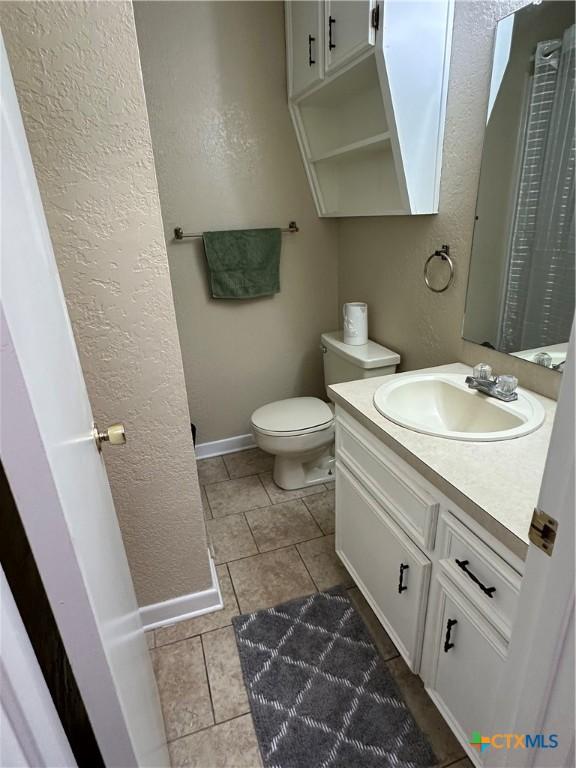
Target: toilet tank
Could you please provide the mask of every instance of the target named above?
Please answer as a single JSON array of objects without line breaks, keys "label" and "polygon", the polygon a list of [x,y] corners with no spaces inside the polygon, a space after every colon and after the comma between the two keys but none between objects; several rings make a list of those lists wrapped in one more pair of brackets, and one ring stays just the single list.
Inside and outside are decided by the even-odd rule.
[{"label": "toilet tank", "polygon": [[346,344],[342,341],[342,331],[321,334],[321,346],[323,353],[323,361],[325,386],[342,382],[387,375],[395,373],[400,360],[399,354],[375,342],[369,340],[367,344],[358,346]]}]

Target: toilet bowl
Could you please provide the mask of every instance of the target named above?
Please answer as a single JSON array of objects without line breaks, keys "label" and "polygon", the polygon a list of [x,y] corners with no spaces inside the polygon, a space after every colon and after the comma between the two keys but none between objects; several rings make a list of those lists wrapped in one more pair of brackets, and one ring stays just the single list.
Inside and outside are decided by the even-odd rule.
[{"label": "toilet bowl", "polygon": [[[296,397],[273,402],[256,409],[252,415],[250,425],[256,443],[262,450],[275,456],[273,478],[277,485],[286,490],[294,490],[323,483],[334,478],[334,445],[335,423],[333,407],[319,398],[313,397]],[[342,342],[342,332],[323,333],[321,347],[324,354],[324,376],[326,385],[347,381],[395,373],[400,358],[398,354],[372,341],[364,345],[351,346]]]},{"label": "toilet bowl", "polygon": [[251,428],[257,445],[263,450],[275,456],[273,479],[278,486],[287,490],[297,489],[322,483],[331,477],[333,470],[334,415],[331,406],[318,398],[308,397],[286,399],[268,404],[256,410],[251,416]]}]

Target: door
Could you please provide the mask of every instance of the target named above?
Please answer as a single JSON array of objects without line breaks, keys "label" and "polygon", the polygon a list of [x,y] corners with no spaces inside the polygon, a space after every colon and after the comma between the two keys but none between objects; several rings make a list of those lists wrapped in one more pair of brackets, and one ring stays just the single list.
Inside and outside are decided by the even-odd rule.
[{"label": "door", "polygon": [[323,72],[322,60],[323,56],[323,43],[322,26],[323,6],[321,0],[305,0],[286,3],[286,25],[288,32],[288,66],[291,73],[290,88],[290,96],[294,97],[322,80]]},{"label": "door", "polygon": [[331,73],[355,58],[369,50],[374,46],[376,29],[372,22],[372,10],[376,4],[373,0],[327,0],[325,4],[325,49],[326,73]]},{"label": "door", "polygon": [[1,388],[0,457],[105,763],[109,766],[168,766],[168,758],[158,696],[104,464],[92,435],[92,415],[40,198],[4,46],[0,38],[1,92],[1,231],[2,279],[0,287],[0,350]]},{"label": "door", "polygon": [[0,567],[0,625],[2,629],[0,651],[0,766],[77,766],[30,642],[3,571]]},{"label": "door", "polygon": [[417,672],[419,668],[431,563],[343,465],[340,461],[337,466],[336,521],[336,550],[376,614],[393,640],[412,671]]},{"label": "door", "polygon": [[[511,637],[507,663],[500,680],[493,714],[492,733],[511,732],[546,736],[542,748],[504,750],[488,749],[486,763],[491,766],[554,768],[575,765],[575,673],[574,644],[575,568],[574,551],[575,529],[575,446],[574,442],[575,410],[575,343],[573,326],[538,504],[539,509],[557,520],[558,530],[551,556],[531,543],[529,548],[520,594],[517,614]],[[557,746],[550,749],[550,734],[557,735]]]}]

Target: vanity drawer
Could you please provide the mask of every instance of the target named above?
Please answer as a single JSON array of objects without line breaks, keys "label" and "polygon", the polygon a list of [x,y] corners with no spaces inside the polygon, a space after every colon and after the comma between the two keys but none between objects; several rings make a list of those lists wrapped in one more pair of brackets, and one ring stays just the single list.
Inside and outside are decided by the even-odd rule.
[{"label": "vanity drawer", "polygon": [[417,472],[410,467],[354,419],[339,409],[337,420],[336,447],[337,459],[344,462],[382,504],[390,514],[422,548],[430,550],[434,547],[435,530],[439,505],[424,487]]},{"label": "vanity drawer", "polygon": [[336,551],[413,672],[419,669],[431,566],[428,559],[342,464],[337,463],[336,476]]},{"label": "vanity drawer", "polygon": [[521,576],[496,553],[450,513],[443,511],[440,517],[437,539],[437,548],[440,559],[440,566],[497,629],[502,633],[505,638],[509,639],[516,612],[521,580]]}]

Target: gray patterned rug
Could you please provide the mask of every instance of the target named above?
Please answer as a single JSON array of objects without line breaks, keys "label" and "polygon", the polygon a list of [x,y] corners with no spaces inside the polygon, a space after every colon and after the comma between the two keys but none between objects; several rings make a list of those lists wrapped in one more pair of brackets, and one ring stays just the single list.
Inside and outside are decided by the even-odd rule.
[{"label": "gray patterned rug", "polygon": [[242,667],[264,765],[269,768],[429,768],[437,763],[429,744],[417,725],[374,646],[362,621],[342,589],[338,588],[233,619]]}]

